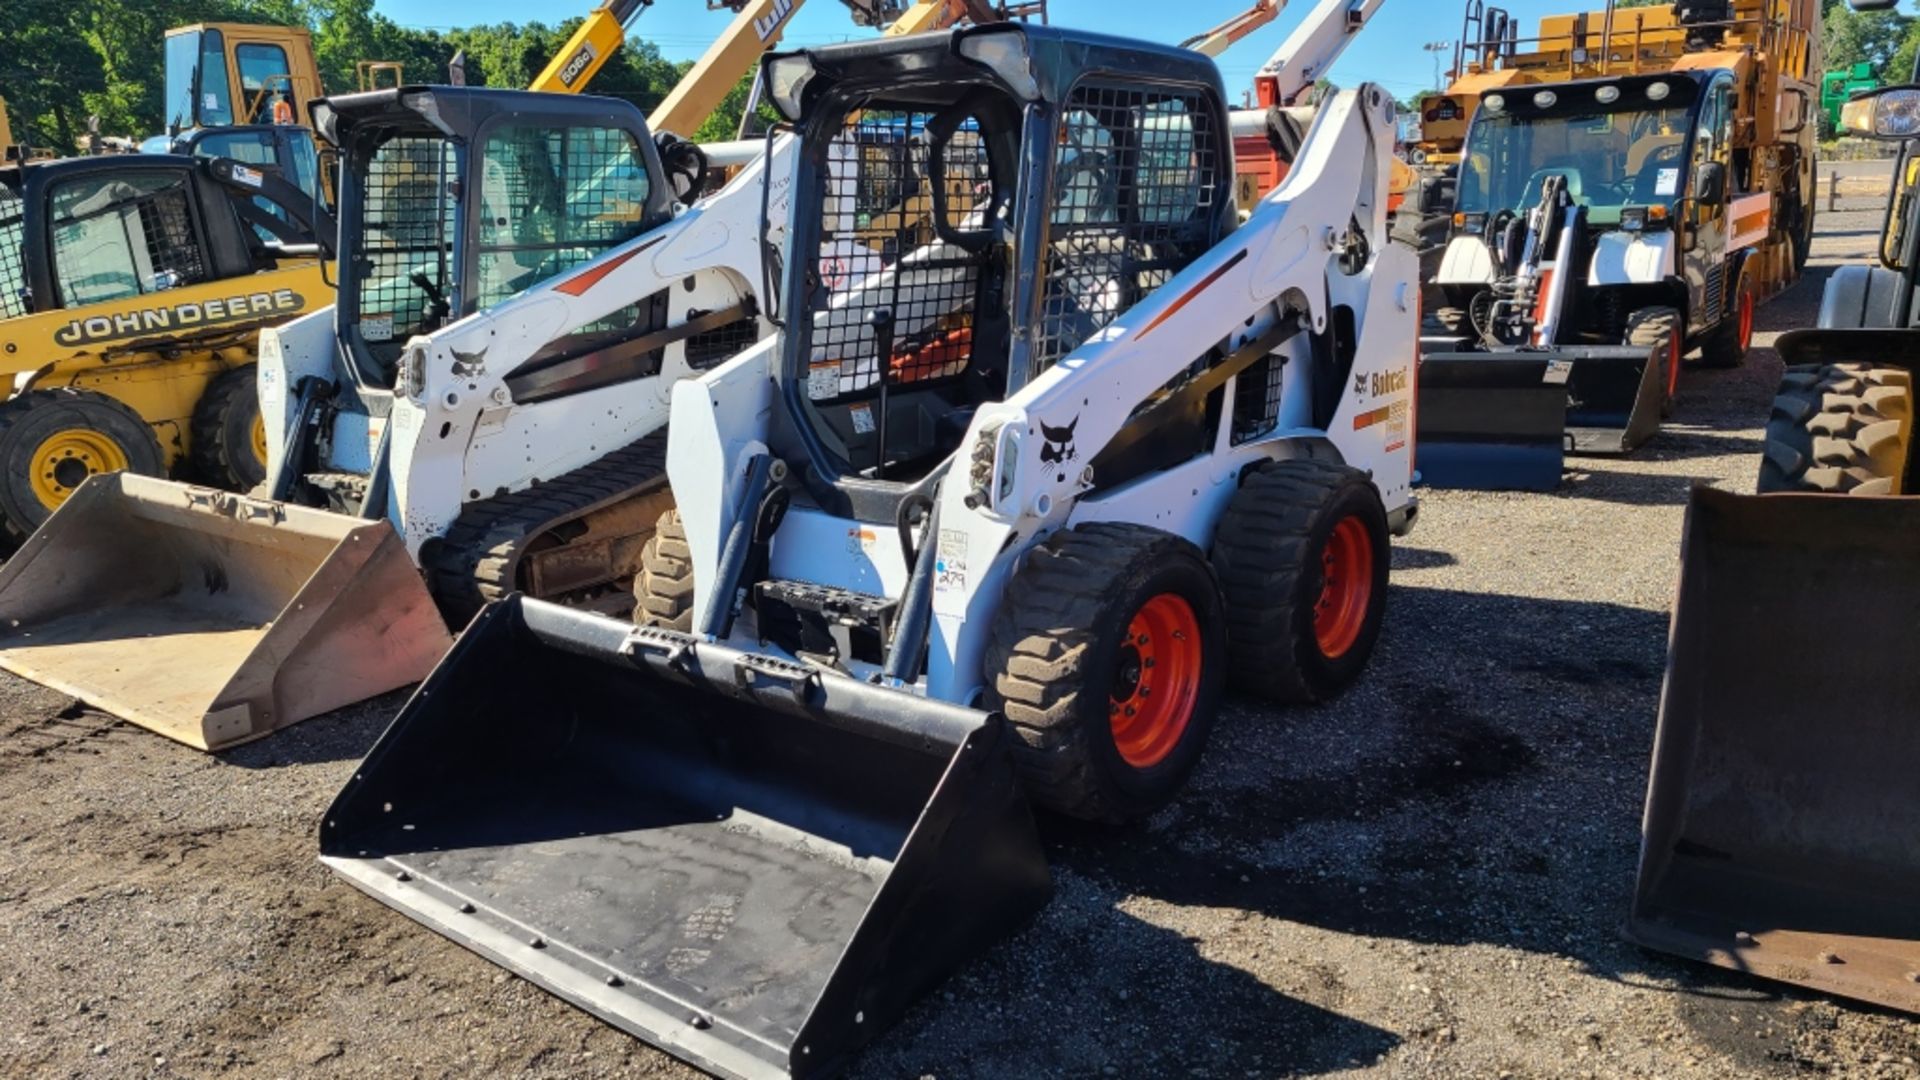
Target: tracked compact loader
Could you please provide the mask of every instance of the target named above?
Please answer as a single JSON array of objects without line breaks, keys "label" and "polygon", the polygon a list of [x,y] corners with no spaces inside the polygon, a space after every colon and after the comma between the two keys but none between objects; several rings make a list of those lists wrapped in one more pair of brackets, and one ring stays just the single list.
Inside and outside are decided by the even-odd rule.
[{"label": "tracked compact loader", "polygon": [[[1418,301],[1414,254],[1385,236],[1393,101],[1373,85],[1337,97],[1322,111],[1288,177],[1236,230],[1231,133],[1218,70],[1193,52],[1047,27],[1002,26],[773,55],[762,73],[798,144],[777,334],[675,391],[668,457],[680,510],[661,519],[636,586],[641,627],[520,597],[489,608],[398,717],[323,819],[322,860],[362,889],[628,1031],[723,1076],[819,1075],[883,1029],[923,990],[1044,902],[1046,878],[1024,802],[1103,821],[1135,819],[1166,803],[1197,765],[1227,681],[1283,701],[1312,702],[1337,694],[1363,671],[1382,624],[1392,534],[1412,525],[1410,412]],[[925,193],[930,220],[908,210]]]},{"label": "tracked compact loader", "polygon": [[[213,750],[422,677],[484,600],[513,591],[626,612],[641,548],[668,499],[663,463],[667,383],[722,360],[758,337],[762,193],[755,172],[691,208],[676,204],[676,191],[698,190],[700,158],[674,142],[669,170],[636,108],[621,101],[516,91],[412,87],[327,98],[312,104],[319,131],[341,158],[338,304],[262,335],[259,380],[267,490],[236,497],[185,484],[112,484],[51,519],[0,573],[0,664],[192,744]],[[309,647],[380,658],[318,693],[292,673],[315,662]],[[310,622],[360,642],[327,644],[296,627]],[[138,532],[144,543],[77,540]]]},{"label": "tracked compact loader", "polygon": [[[1920,329],[1911,328],[1920,208],[1904,178],[1901,257],[1885,268],[1895,287],[1877,291],[1885,304],[1851,327],[1794,330],[1777,343],[1788,370],[1774,408],[1756,496],[1696,489],[1688,509],[1680,584],[1645,815],[1643,844],[1628,934],[1648,947],[1903,1010],[1920,1013],[1920,799],[1912,778],[1920,768],[1920,678],[1905,651],[1920,621],[1920,499],[1914,499],[1914,375],[1920,368]],[[1849,128],[1856,133],[1912,138],[1920,88],[1903,88],[1848,106]],[[1829,283],[1829,311],[1855,306],[1834,296],[1853,287],[1838,277]]]}]

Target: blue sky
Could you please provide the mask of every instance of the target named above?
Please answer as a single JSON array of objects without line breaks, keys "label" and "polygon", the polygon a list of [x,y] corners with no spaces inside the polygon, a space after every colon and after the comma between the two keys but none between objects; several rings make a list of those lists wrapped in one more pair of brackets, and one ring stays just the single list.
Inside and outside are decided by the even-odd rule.
[{"label": "blue sky", "polygon": [[[1332,74],[1339,84],[1378,81],[1402,99],[1434,84],[1434,58],[1420,49],[1424,43],[1458,38],[1464,0],[1386,0],[1377,17],[1347,51]],[[1054,23],[1095,27],[1108,32],[1173,43],[1214,26],[1250,6],[1252,0],[1185,0],[1177,4],[1140,0],[1051,0],[1050,12]],[[565,0],[535,5],[522,0],[464,0],[455,6],[443,0],[378,0],[377,10],[400,24],[441,29],[478,23],[542,21],[556,22],[591,9],[601,0]],[[634,35],[656,42],[671,59],[694,59],[728,22],[728,11],[708,11],[702,0],[657,0],[629,28]],[[1251,86],[1251,77],[1318,0],[1290,0],[1276,22],[1238,44],[1218,61],[1231,92]],[[854,27],[841,0],[809,0],[790,25],[783,44],[792,47],[823,44],[873,32]],[[1507,0],[1504,6],[1529,28],[1539,15],[1581,9],[1578,0]],[[460,23],[450,21],[457,10]]]}]

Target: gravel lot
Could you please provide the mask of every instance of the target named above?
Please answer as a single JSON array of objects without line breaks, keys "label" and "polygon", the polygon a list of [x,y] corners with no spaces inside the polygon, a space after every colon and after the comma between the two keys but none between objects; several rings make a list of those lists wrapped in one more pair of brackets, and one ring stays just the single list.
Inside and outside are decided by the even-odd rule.
[{"label": "gravel lot", "polygon": [[[1418,530],[1395,552],[1395,588],[1382,647],[1364,682],[1331,708],[1281,713],[1235,701],[1192,790],[1141,830],[1103,831],[1047,825],[1058,898],[1029,931],[974,963],[863,1058],[856,1073],[876,1077],[1122,1076],[1651,1077],[1920,1076],[1920,1025],[1903,1016],[1854,1007],[1641,952],[1617,936],[1630,890],[1685,492],[1697,482],[1750,491],[1778,361],[1763,349],[1739,372],[1687,372],[1677,422],[1633,461],[1587,461],[1557,495],[1429,494]],[[220,758],[202,755],[103,716],[53,692],[0,675],[0,1076],[689,1076],[692,1072],[337,883],[315,863],[315,820],[401,701],[398,695],[317,720]],[[1875,240],[1877,213],[1825,215],[1816,267],[1861,258]],[[1762,311],[1763,338],[1813,319],[1821,273]]]}]

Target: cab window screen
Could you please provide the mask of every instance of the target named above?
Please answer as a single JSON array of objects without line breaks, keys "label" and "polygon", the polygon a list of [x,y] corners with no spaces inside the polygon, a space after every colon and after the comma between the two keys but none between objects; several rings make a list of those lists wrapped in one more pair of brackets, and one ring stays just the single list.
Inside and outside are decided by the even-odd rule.
[{"label": "cab window screen", "polygon": [[68,307],[115,300],[208,281],[207,264],[194,228],[184,178],[175,174],[133,174],[75,179],[56,188],[52,198],[53,269],[61,301]]},{"label": "cab window screen", "polygon": [[363,187],[359,194],[362,224],[361,259],[352,270],[358,317],[356,331],[371,355],[383,364],[392,364],[409,337],[427,331],[433,299],[423,283],[444,298],[454,293],[452,262],[457,211],[452,189],[457,172],[455,149],[444,139],[408,136],[389,139],[371,157],[364,177],[350,181]]},{"label": "cab window screen", "polygon": [[628,132],[617,128],[580,127],[559,129],[530,123],[497,128],[485,141],[479,190],[478,280],[472,293],[476,307],[483,309],[582,263],[644,231],[651,183],[642,149]]},{"label": "cab window screen", "polygon": [[18,318],[28,314],[22,249],[23,231],[23,202],[12,188],[0,184],[0,319]]}]

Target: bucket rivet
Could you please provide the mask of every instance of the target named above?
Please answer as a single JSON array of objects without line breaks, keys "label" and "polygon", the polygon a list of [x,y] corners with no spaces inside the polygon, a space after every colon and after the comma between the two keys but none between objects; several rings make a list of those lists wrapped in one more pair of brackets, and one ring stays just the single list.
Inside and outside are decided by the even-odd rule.
[{"label": "bucket rivet", "polygon": [[1821,952],[1818,957],[1821,962],[1827,964],[1839,964],[1843,962],[1842,958],[1838,954],[1831,952]]},{"label": "bucket rivet", "polygon": [[1128,706],[1125,710],[1125,716],[1132,717],[1136,715],[1136,708],[1133,706]]},{"label": "bucket rivet", "polygon": [[696,1013],[690,1017],[689,1022],[691,1026],[698,1030],[705,1030],[711,1027],[712,1020],[704,1014]]},{"label": "bucket rivet", "polygon": [[529,939],[529,945],[535,949],[544,949],[546,944],[542,938],[536,936]]},{"label": "bucket rivet", "polygon": [[1143,660],[1143,667],[1147,669],[1152,669],[1155,665],[1155,660],[1150,657]]},{"label": "bucket rivet", "polygon": [[624,985],[624,981],[619,975],[610,975],[606,977],[605,982],[609,987],[620,987]]},{"label": "bucket rivet", "polygon": [[397,880],[404,882],[412,881],[412,876],[407,870],[399,870],[396,875]]},{"label": "bucket rivet", "polygon": [[1744,931],[1738,931],[1734,936],[1737,943],[1741,945],[1750,946],[1756,944],[1756,940],[1751,933]]},{"label": "bucket rivet", "polygon": [[1906,974],[1906,978],[1911,982],[1920,983],[1920,971],[1913,971]]},{"label": "bucket rivet", "polygon": [[471,914],[475,912],[475,906],[470,902],[463,902],[459,907],[459,912],[466,914]]},{"label": "bucket rivet", "polygon": [[854,1022],[857,1024],[864,1024],[864,1011],[857,1011],[854,1017]]},{"label": "bucket rivet", "polygon": [[1143,633],[1137,639],[1137,643],[1141,645],[1145,645],[1149,643],[1149,637]]}]

